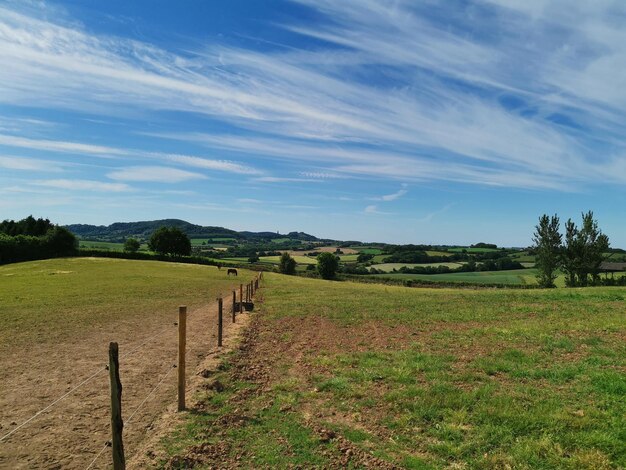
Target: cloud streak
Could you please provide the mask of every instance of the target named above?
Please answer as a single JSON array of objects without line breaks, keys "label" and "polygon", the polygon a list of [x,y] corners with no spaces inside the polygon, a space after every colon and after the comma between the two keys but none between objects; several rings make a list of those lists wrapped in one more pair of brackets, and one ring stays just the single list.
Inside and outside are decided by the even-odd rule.
[{"label": "cloud streak", "polygon": [[[626,104],[626,33],[610,19],[612,14],[626,14],[623,6],[603,2],[593,8],[557,1],[505,2],[501,0],[480,1],[452,11],[442,2],[297,0],[299,4],[315,10],[321,20],[313,27],[292,21],[281,27],[317,42],[316,48],[256,52],[217,44],[183,54],[125,38],[95,35],[75,25],[5,7],[0,9],[0,62],[13,65],[0,71],[0,100],[5,104],[30,106],[37,103],[53,108],[113,114],[125,111],[177,111],[194,113],[227,123],[241,131],[231,135],[204,133],[162,133],[159,137],[193,141],[214,150],[228,150],[246,158],[262,154],[266,159],[299,163],[296,175],[263,176],[263,171],[230,160],[124,150],[108,146],[0,135],[0,145],[74,154],[155,157],[173,164],[251,176],[255,181],[273,183],[331,180],[337,176],[404,181],[450,181],[475,185],[565,191],[599,182],[626,184],[623,109]],[[154,168],[152,180],[134,168],[110,173],[125,180],[167,182]],[[169,172],[180,181],[191,178],[192,172]]]},{"label": "cloud streak", "polygon": [[140,166],[136,167],[129,167],[110,172],[107,176],[114,180],[136,182],[177,183],[197,179],[207,179],[205,175],[169,167],[151,166]]}]

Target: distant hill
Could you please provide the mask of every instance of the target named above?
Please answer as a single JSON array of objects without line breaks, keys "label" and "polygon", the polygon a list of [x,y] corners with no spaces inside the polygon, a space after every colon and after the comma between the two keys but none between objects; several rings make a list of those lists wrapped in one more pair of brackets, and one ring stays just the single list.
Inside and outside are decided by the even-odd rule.
[{"label": "distant hill", "polygon": [[147,240],[155,230],[162,226],[173,226],[179,228],[191,238],[230,238],[243,241],[268,240],[280,238],[289,238],[293,240],[310,241],[326,241],[302,232],[291,232],[285,235],[274,232],[255,232],[245,231],[239,232],[222,227],[196,225],[180,219],[164,219],[160,220],[132,222],[119,222],[106,226],[101,226],[82,224],[73,224],[65,227],[80,238],[86,240],[109,241],[122,241],[129,237],[134,237]]}]

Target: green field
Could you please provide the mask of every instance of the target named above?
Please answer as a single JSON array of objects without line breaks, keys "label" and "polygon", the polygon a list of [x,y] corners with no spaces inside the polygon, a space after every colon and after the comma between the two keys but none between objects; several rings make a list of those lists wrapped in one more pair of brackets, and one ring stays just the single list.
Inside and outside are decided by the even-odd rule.
[{"label": "green field", "polygon": [[[291,257],[299,264],[309,265],[313,264],[317,264],[317,259],[306,256],[295,255]],[[280,256],[267,256],[265,257],[260,257],[260,261],[275,264],[279,264],[280,260]]]},{"label": "green field", "polygon": [[212,239],[202,238],[194,238],[190,239],[192,247],[193,246],[202,246],[204,242],[204,245],[210,244],[211,240]]},{"label": "green field", "polygon": [[[313,258],[306,256],[295,255],[291,258],[295,259],[298,264],[308,265],[313,264],[317,264],[317,260]],[[259,262],[274,265],[278,265],[280,261],[280,256],[264,256],[259,258]],[[231,258],[223,258],[224,261],[228,261],[244,263],[248,263],[248,258],[244,257],[235,257]]]},{"label": "green field", "polygon": [[[127,322],[139,318],[146,322],[151,316],[160,317],[165,313],[174,313],[178,305],[185,304],[191,308],[212,302],[221,291],[227,292],[230,285],[235,282],[215,267],[188,264],[101,258],[66,258],[4,265],[0,267],[0,352],[6,352],[10,345],[31,341],[54,343],[77,334],[86,335],[92,330],[101,328],[114,329],[117,321]],[[252,273],[242,270],[238,280],[251,278]]]},{"label": "green field", "polygon": [[349,262],[353,263],[357,262],[358,254],[346,254],[342,255],[339,255],[341,261],[344,262]]},{"label": "green field", "polygon": [[376,255],[384,253],[383,252],[380,248],[376,248],[367,246],[350,246],[349,249],[353,249],[354,250],[359,251],[359,253]]},{"label": "green field", "polygon": [[265,301],[242,350],[210,378],[224,384],[224,390],[203,392],[200,406],[189,415],[186,424],[164,441],[165,450],[176,459],[169,462],[197,462],[203,468],[355,468],[462,469],[626,469],[626,288],[555,289],[551,290],[421,289],[322,281],[268,274],[262,292]]},{"label": "green field", "polygon": [[[423,280],[445,282],[462,282],[484,284],[502,284],[531,285],[536,284],[536,269],[521,269],[519,270],[489,271],[481,272],[466,272],[428,275],[426,274],[402,274],[398,273],[371,275],[368,277],[378,278]],[[561,287],[565,284],[562,276],[557,279],[556,284]]]},{"label": "green field", "polygon": [[300,243],[300,241],[298,240],[292,239],[288,237],[281,237],[279,238],[270,239],[272,243],[285,243],[289,242]]},{"label": "green field", "polygon": [[79,244],[80,248],[93,249],[105,250],[114,251],[123,251],[124,247],[124,243],[107,242],[93,241],[83,240],[79,240]]},{"label": "green field", "polygon": [[453,263],[387,263],[372,265],[371,267],[376,269],[385,271],[386,272],[390,272],[394,269],[398,270],[403,267],[411,268],[418,267],[434,267],[445,266],[454,269],[460,267],[462,263],[457,263],[451,262]]}]

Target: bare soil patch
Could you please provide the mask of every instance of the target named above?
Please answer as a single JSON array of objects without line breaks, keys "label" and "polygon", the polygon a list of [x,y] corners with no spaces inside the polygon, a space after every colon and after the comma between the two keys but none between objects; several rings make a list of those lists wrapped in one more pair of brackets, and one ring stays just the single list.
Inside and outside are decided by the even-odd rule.
[{"label": "bare soil patch", "polygon": [[[86,383],[25,425],[0,443],[0,468],[23,469],[52,468],[85,469],[100,452],[110,437],[109,394],[108,372],[104,369],[108,359],[108,343],[114,341],[119,342],[121,380],[123,385],[122,408],[125,421],[124,438],[126,457],[130,468],[145,468],[146,443],[170,428],[170,420],[159,420],[165,410],[165,417],[172,419],[173,404],[176,399],[176,378],[177,338],[176,314],[156,314],[148,320],[135,319],[116,326],[109,331],[95,331],[73,341],[56,344],[52,350],[48,343],[36,344],[26,350],[17,350],[5,356],[0,387],[0,438],[8,433],[87,379]],[[225,348],[217,349],[217,304],[207,304],[188,313],[187,351],[188,403],[194,407],[193,393],[205,379],[196,373],[214,368]],[[232,345],[247,316],[240,315],[236,324],[232,325],[228,311],[230,302],[225,302],[224,340],[226,348]],[[110,451],[106,449],[91,468],[110,468]]]}]

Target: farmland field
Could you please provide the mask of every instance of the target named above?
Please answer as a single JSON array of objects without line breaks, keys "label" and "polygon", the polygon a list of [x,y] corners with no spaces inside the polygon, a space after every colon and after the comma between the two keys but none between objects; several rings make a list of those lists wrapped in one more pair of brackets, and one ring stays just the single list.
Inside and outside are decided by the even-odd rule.
[{"label": "farmland field", "polygon": [[106,250],[117,251],[123,251],[124,243],[106,242],[97,241],[79,240],[79,245],[81,248],[94,249]]},{"label": "farmland field", "polygon": [[[232,284],[247,281],[253,274],[241,269],[238,279],[229,279],[225,272],[209,266],[102,258],[70,258],[11,264],[0,267],[0,437],[98,370],[107,362],[109,341],[119,342],[121,355],[130,354],[122,359],[123,408],[131,412],[171,367],[176,357],[176,330],[174,323],[179,305],[188,305],[190,333],[188,343],[193,353],[189,367],[196,363],[215,332],[215,298],[222,292],[229,301]],[[108,422],[108,376],[101,372],[90,382],[21,429],[0,444],[0,468],[85,468],[110,436]],[[171,403],[176,374],[171,374],[164,388],[169,394],[155,394],[135,418],[136,423],[126,427],[127,457],[134,454],[148,424],[163,411],[160,405]],[[97,468],[108,468],[104,459]]]},{"label": "farmland field", "polygon": [[454,253],[449,252],[445,251],[435,251],[429,250],[425,253],[429,256],[452,256]]},{"label": "farmland field", "polygon": [[452,262],[450,263],[387,263],[372,265],[371,267],[376,269],[385,271],[386,272],[390,272],[394,269],[399,269],[403,267],[411,268],[418,267],[432,267],[445,266],[454,269],[460,267],[462,263],[456,263]]},{"label": "farmland field", "polygon": [[[307,265],[312,264],[317,264],[317,259],[306,256],[300,255],[292,255],[292,258],[295,259],[298,264],[303,264]],[[280,256],[264,256],[259,258],[259,262],[274,265],[278,265],[280,261]],[[244,257],[236,257],[232,258],[223,258],[224,262],[233,261],[244,263],[248,262],[248,258]]]},{"label": "farmland field", "polygon": [[[382,254],[383,251],[379,248],[372,247],[368,246],[352,246],[347,249],[353,250],[359,253],[376,255],[381,254]],[[343,250],[345,253],[346,248],[342,248],[342,252]]]},{"label": "farmland field", "polygon": [[[406,274],[396,273],[372,275],[368,277],[380,278],[426,280],[430,281],[451,282],[463,282],[483,284],[502,284],[531,285],[536,284],[536,269],[520,269],[518,270],[490,271],[450,273],[442,274]],[[561,275],[555,282],[560,286],[564,286],[564,280]]]},{"label": "farmland field", "polygon": [[512,469],[605,469],[626,467],[626,321],[625,288],[530,290],[411,289],[398,287],[322,281],[268,274],[262,292],[264,303],[247,334],[241,351],[211,378],[224,386],[223,392],[210,391],[185,424],[163,442],[162,462],[182,462],[204,468],[311,468]]},{"label": "farmland field", "polygon": [[[316,259],[310,257],[299,255],[295,255],[291,258],[295,259],[298,264],[315,264],[317,263]],[[260,257],[261,262],[265,262],[275,264],[279,264],[280,258],[279,256],[266,256],[264,257]]]}]

